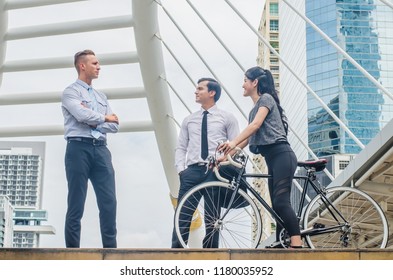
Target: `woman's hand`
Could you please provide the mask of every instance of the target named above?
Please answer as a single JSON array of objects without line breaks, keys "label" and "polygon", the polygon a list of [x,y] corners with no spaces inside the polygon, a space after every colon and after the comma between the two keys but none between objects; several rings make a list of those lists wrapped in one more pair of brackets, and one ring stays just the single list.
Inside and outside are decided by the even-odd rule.
[{"label": "woman's hand", "polygon": [[236,144],[232,141],[230,141],[228,142],[223,143],[218,147],[218,151],[224,153],[224,155],[226,155],[232,151],[236,146]]}]

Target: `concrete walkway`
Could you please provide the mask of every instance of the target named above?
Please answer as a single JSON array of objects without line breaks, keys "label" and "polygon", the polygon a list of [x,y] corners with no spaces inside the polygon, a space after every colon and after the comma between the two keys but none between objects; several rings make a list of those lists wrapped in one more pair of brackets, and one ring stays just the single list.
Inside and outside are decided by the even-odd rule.
[{"label": "concrete walkway", "polygon": [[236,249],[231,250],[225,249],[51,249],[29,249],[7,248],[0,248],[0,260],[393,260],[393,249],[353,250],[320,250],[300,249],[296,250],[274,249],[254,249],[250,250]]}]

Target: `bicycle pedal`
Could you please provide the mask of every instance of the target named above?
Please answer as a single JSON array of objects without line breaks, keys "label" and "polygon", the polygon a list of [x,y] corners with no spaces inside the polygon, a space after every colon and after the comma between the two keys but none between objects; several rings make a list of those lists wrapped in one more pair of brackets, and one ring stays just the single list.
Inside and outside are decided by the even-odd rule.
[{"label": "bicycle pedal", "polygon": [[274,243],[273,243],[265,247],[267,249],[273,249],[271,248],[276,249],[285,248],[280,242],[276,242]]}]

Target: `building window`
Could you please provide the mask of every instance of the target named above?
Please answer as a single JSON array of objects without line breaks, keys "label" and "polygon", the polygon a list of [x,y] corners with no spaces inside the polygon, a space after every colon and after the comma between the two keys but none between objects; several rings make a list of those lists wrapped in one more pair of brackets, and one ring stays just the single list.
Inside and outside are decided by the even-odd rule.
[{"label": "building window", "polygon": [[270,44],[274,49],[278,49],[279,47],[279,42],[276,42],[270,41]]},{"label": "building window", "polygon": [[278,31],[279,29],[279,21],[277,20],[271,20],[270,23],[270,31]]},{"label": "building window", "polygon": [[270,13],[270,15],[277,16],[278,16],[279,9],[278,4],[279,3],[270,3],[270,9],[269,7]]},{"label": "building window", "polygon": [[344,170],[347,166],[349,163],[349,161],[340,160],[339,163],[339,170]]}]

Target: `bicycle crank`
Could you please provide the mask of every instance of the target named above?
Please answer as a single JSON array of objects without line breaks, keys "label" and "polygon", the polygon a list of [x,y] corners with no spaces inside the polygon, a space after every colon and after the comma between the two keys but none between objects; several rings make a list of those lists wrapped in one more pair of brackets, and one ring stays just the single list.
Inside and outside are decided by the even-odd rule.
[{"label": "bicycle crank", "polygon": [[282,229],[280,232],[279,239],[280,243],[283,248],[289,248],[290,246],[290,237],[288,233],[285,229]]}]

